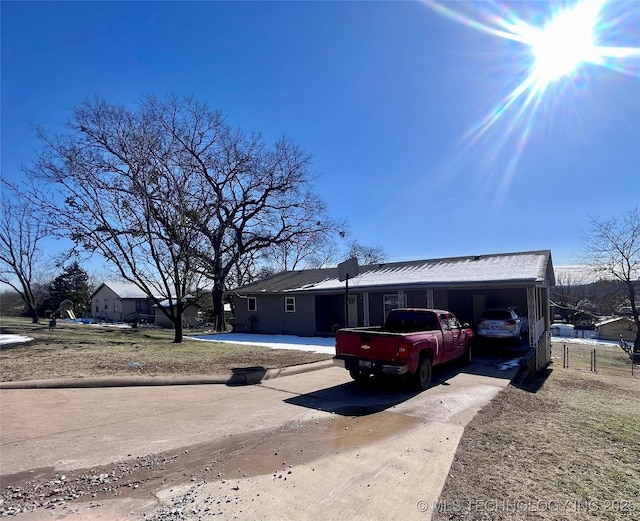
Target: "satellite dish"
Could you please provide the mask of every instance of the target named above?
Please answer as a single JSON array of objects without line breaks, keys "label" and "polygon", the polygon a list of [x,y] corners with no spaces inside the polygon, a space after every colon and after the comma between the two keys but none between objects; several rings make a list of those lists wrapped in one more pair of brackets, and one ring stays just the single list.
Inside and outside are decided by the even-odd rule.
[{"label": "satellite dish", "polygon": [[338,277],[339,281],[344,281],[356,277],[359,273],[358,258],[354,257],[338,264]]}]

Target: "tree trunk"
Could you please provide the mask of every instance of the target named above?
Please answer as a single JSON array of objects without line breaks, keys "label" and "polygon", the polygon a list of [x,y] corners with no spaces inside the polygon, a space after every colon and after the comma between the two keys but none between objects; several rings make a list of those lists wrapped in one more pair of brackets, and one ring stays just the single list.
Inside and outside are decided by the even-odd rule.
[{"label": "tree trunk", "polygon": [[636,335],[632,352],[636,353],[640,352],[640,310],[636,306],[636,290],[634,281],[627,281],[630,302],[632,313],[632,317],[635,323],[636,327]]},{"label": "tree trunk", "polygon": [[212,293],[213,315],[214,322],[216,331],[226,331],[226,323],[224,311],[223,290],[219,285],[215,284]]},{"label": "tree trunk", "polygon": [[37,311],[33,306],[29,305],[28,304],[27,309],[28,316],[32,319],[32,323],[34,324],[38,324],[39,322],[39,317]]},{"label": "tree trunk", "polygon": [[174,338],[173,343],[182,343],[183,341],[183,327],[182,316],[180,316],[174,323]]},{"label": "tree trunk", "polygon": [[184,308],[185,306],[183,302],[179,301],[176,304],[176,315],[173,320],[174,330],[174,338],[173,343],[183,343],[183,320]]}]

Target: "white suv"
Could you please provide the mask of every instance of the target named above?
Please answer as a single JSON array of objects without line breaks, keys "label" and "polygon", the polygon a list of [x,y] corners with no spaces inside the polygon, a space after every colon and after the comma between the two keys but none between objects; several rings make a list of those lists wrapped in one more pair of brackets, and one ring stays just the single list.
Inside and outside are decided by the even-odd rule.
[{"label": "white suv", "polygon": [[505,338],[519,341],[525,335],[528,330],[528,322],[526,318],[520,316],[514,306],[507,308],[498,308],[486,309],[481,315],[477,323],[477,335],[481,337],[492,338]]}]

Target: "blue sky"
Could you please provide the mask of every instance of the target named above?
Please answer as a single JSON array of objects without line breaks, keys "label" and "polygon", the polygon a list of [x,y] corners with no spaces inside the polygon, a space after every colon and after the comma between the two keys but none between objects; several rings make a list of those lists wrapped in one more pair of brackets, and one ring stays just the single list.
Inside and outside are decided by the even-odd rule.
[{"label": "blue sky", "polygon": [[[570,9],[572,2],[515,2],[503,8],[489,3],[444,3],[444,9],[415,2],[1,2],[2,29],[2,175],[17,180],[39,144],[31,128],[34,122],[54,130],[69,118],[74,107],[88,97],[99,96],[110,102],[133,106],[142,95],[192,95],[223,111],[231,125],[260,131],[268,142],[287,135],[313,155],[318,189],[334,217],[348,219],[352,235],[363,244],[384,246],[392,261],[543,249],[551,249],[555,265],[574,264],[583,250],[581,237],[591,217],[609,218],[640,205],[640,60],[633,52],[578,66],[574,71],[551,82],[532,96],[529,90],[505,107],[508,96],[527,80],[533,64],[530,46],[486,30],[496,19],[521,20],[534,27],[543,27],[560,8]],[[618,0],[601,6],[595,36],[598,44],[626,49],[640,49],[640,3]]]}]

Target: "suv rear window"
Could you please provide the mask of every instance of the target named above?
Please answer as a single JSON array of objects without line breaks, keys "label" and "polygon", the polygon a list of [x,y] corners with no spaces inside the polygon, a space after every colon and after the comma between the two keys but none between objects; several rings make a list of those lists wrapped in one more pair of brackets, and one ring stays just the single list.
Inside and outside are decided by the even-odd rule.
[{"label": "suv rear window", "polygon": [[487,310],[482,313],[481,318],[491,320],[508,320],[513,318],[510,311],[506,310]]}]

